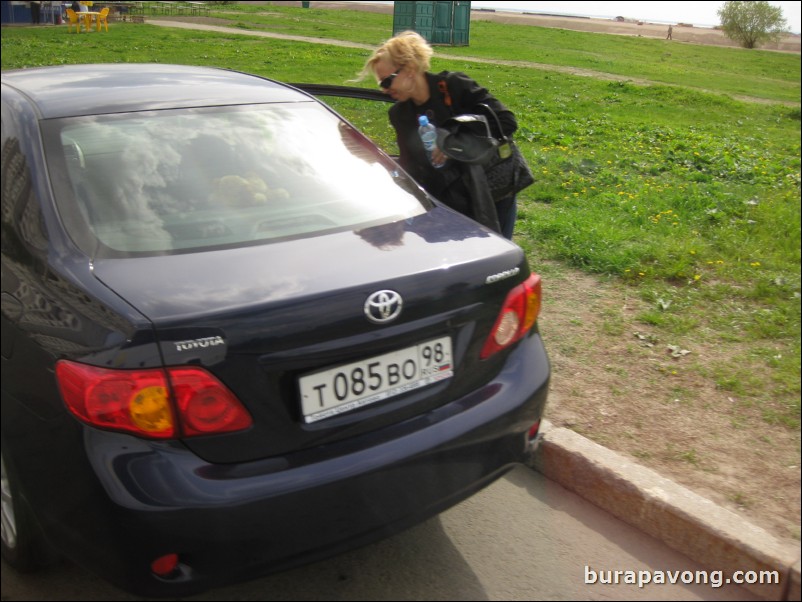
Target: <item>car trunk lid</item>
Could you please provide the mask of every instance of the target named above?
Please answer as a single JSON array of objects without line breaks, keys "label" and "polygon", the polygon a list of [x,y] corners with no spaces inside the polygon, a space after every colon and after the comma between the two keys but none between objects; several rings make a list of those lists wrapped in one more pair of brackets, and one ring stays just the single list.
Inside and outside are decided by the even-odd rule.
[{"label": "car trunk lid", "polygon": [[[153,321],[165,365],[202,365],[219,379],[244,403],[255,420],[252,428],[245,432],[188,439],[185,443],[210,462],[238,462],[284,454],[363,433],[405,419],[447,402],[491,379],[493,362],[479,363],[477,356],[507,292],[528,274],[522,251],[516,246],[441,206],[415,218],[366,229],[240,248],[152,257],[96,260],[95,276]],[[418,345],[448,341],[454,375],[429,383],[324,416],[305,417],[299,378],[340,366],[359,366],[404,350],[410,353],[433,353]],[[377,323],[366,316],[366,303],[371,294],[392,290],[404,300],[400,315],[386,323]]]}]

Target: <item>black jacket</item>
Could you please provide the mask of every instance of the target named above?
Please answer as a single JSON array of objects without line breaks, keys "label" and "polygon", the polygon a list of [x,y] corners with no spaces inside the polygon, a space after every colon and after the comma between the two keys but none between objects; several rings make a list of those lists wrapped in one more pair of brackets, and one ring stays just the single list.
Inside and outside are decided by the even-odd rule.
[{"label": "black jacket", "polygon": [[[456,114],[486,114],[485,110],[477,106],[482,103],[489,105],[498,116],[504,135],[512,135],[518,127],[514,114],[510,111],[486,89],[463,73],[445,71],[438,74],[425,73],[430,91],[430,99],[420,107],[411,100],[396,103],[389,109],[389,118],[396,132],[401,165],[429,193],[458,211],[474,217],[470,204],[470,194],[466,188],[463,167],[451,160],[442,169],[435,169],[429,162],[418,134],[418,117],[425,114],[437,127]],[[447,105],[446,98],[439,85],[441,81],[445,82],[451,101],[451,106]],[[492,117],[490,121],[494,135],[500,135]]]}]

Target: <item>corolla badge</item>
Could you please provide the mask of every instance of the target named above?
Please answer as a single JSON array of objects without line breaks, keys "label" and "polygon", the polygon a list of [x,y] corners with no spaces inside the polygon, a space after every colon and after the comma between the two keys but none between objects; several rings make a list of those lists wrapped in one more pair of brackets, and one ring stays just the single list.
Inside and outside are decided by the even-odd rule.
[{"label": "corolla badge", "polygon": [[517,275],[520,271],[520,267],[516,267],[491,275],[487,277],[485,283],[488,284],[494,283]]},{"label": "corolla badge", "polygon": [[390,322],[400,315],[403,305],[403,301],[399,293],[391,290],[382,290],[373,293],[369,296],[364,305],[364,312],[367,318],[373,323],[382,324]]}]

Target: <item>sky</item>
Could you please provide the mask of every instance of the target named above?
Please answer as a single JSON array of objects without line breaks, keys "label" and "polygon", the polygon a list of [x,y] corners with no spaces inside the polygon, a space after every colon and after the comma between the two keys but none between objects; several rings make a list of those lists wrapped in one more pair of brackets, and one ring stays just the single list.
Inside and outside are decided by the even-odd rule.
[{"label": "sky", "polygon": [[[631,19],[662,23],[688,23],[697,26],[715,26],[721,22],[716,12],[725,2],[700,0],[694,1],[643,1],[639,2],[623,1],[501,1],[472,1],[471,8],[513,9],[511,10],[541,13],[564,14],[581,16],[610,18],[620,16]],[[770,5],[781,7],[790,31],[799,34],[801,30],[800,21],[800,7],[802,3],[797,1],[770,1]]]}]

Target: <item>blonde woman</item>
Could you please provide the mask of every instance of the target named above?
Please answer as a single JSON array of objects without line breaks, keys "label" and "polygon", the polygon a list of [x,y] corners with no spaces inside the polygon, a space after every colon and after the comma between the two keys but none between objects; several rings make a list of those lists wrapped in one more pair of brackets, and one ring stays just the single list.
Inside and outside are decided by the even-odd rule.
[{"label": "blonde woman", "polygon": [[[417,32],[407,31],[395,36],[378,48],[366,62],[361,76],[374,75],[382,90],[396,101],[389,111],[389,118],[396,132],[401,165],[428,192],[446,204],[470,217],[474,217],[471,203],[470,184],[464,176],[464,167],[454,160],[448,161],[439,149],[435,149],[430,163],[418,134],[418,117],[425,114],[434,125],[441,125],[452,116],[462,114],[486,114],[485,110],[477,105],[488,104],[498,116],[504,134],[509,136],[518,128],[515,116],[485,88],[463,73],[444,71],[436,74],[430,72],[430,63],[433,53],[431,46]],[[514,195],[495,204],[502,235],[512,238],[517,211],[516,199]],[[497,128],[491,119],[492,130]],[[493,131],[498,136],[502,132]]]}]

